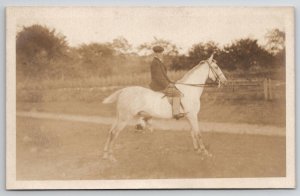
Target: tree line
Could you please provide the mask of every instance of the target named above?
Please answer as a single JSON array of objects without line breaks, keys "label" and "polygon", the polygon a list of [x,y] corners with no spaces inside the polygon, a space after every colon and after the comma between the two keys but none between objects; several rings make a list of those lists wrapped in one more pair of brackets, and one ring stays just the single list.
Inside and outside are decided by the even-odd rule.
[{"label": "tree line", "polygon": [[156,38],[151,42],[144,43],[137,47],[135,51],[131,44],[123,37],[118,37],[111,42],[83,44],[77,47],[73,47],[69,46],[66,37],[55,30],[38,24],[25,27],[17,33],[16,40],[16,49],[17,77],[22,78],[48,78],[52,79],[59,78],[78,78],[95,76],[100,77],[118,73],[123,74],[144,72],[148,71],[151,58],[151,50],[154,45],[162,45],[165,49],[165,63],[173,70],[181,70],[190,69],[200,61],[208,58],[215,51],[215,58],[221,68],[230,71],[238,70],[247,71],[251,70],[274,69],[285,65],[285,33],[277,29],[273,29],[267,32],[265,36],[266,42],[264,46],[260,45],[256,39],[248,38],[235,40],[231,43],[221,47],[218,43],[212,41],[199,43],[195,44],[189,49],[188,54],[180,54],[178,46],[167,40]]}]

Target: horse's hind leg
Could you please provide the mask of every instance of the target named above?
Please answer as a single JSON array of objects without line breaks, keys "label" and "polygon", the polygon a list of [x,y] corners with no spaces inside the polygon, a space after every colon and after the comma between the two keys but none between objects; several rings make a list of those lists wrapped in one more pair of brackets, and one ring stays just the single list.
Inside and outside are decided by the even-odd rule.
[{"label": "horse's hind leg", "polygon": [[128,123],[128,119],[118,119],[111,129],[109,133],[109,135],[104,149],[104,153],[103,158],[105,159],[109,158],[108,159],[112,161],[116,161],[113,155],[113,148],[115,141],[119,134],[124,128],[127,124]]},{"label": "horse's hind leg", "polygon": [[146,122],[143,117],[139,117],[138,120],[138,122],[136,126],[135,125],[136,132],[143,132],[147,125],[146,126]]},{"label": "horse's hind leg", "polygon": [[138,122],[136,126],[135,126],[138,131],[147,129],[151,132],[153,132],[152,121],[152,116],[146,112],[145,111],[141,111],[137,113],[138,118]]},{"label": "horse's hind leg", "polygon": [[106,159],[107,159],[109,154],[108,155],[109,151],[109,147],[113,137],[114,137],[114,134],[113,133],[116,126],[118,122],[118,119],[116,119],[116,120],[112,126],[109,132],[109,135],[108,136],[105,144],[103,158]]},{"label": "horse's hind leg", "polygon": [[154,130],[152,123],[153,122],[152,118],[147,118],[149,119],[145,119],[146,124],[146,128],[152,133]]},{"label": "horse's hind leg", "polygon": [[144,133],[144,130],[148,130],[152,133],[154,129],[153,130],[152,121],[152,117],[139,117],[138,122],[138,123],[135,127],[138,133],[139,132],[143,131]]}]

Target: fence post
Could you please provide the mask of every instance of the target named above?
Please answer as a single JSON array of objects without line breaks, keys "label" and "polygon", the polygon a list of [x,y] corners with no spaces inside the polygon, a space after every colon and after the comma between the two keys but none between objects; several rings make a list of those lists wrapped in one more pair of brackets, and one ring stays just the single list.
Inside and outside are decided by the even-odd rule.
[{"label": "fence post", "polygon": [[264,89],[264,96],[265,100],[272,100],[273,98],[273,92],[272,85],[272,81],[269,77],[268,79],[266,78],[265,78],[263,83]]},{"label": "fence post", "polygon": [[265,100],[268,100],[268,80],[266,77],[263,82],[264,92],[264,96]]},{"label": "fence post", "polygon": [[268,88],[269,96],[269,100],[272,100],[273,98],[273,92],[272,85],[272,81],[269,77],[268,82]]}]

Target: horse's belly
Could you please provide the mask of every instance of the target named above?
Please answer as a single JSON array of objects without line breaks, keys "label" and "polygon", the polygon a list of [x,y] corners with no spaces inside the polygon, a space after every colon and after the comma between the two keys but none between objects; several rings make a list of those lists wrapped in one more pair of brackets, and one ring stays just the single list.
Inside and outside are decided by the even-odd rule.
[{"label": "horse's belly", "polygon": [[124,92],[120,95],[119,100],[119,104],[118,110],[125,111],[130,111],[128,112],[134,115],[138,113],[139,112],[143,111],[154,117],[159,118],[172,118],[172,108],[166,97],[162,98],[164,95],[142,87],[129,87],[124,90]]}]

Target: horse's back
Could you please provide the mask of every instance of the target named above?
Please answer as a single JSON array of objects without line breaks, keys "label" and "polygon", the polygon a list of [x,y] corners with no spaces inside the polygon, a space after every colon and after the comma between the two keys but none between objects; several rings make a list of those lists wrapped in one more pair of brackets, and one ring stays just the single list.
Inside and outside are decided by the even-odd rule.
[{"label": "horse's back", "polygon": [[131,86],[129,87],[124,87],[122,91],[127,94],[135,94],[136,96],[141,95],[147,96],[151,95],[154,96],[163,95],[163,93],[154,91],[148,88],[140,86]]}]

